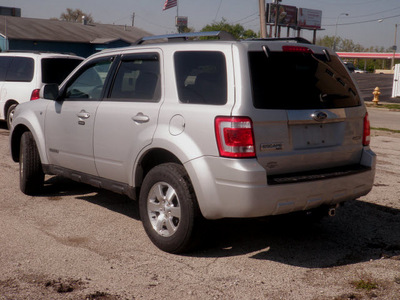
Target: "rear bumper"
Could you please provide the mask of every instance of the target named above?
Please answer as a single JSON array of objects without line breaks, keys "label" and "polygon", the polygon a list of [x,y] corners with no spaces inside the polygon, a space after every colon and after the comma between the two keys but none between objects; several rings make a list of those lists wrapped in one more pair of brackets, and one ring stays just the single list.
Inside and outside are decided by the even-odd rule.
[{"label": "rear bumper", "polygon": [[243,159],[239,160],[214,157],[204,157],[188,162],[185,166],[193,183],[201,211],[204,217],[208,219],[215,219],[232,217],[243,218],[282,214],[297,211],[306,210],[323,205],[333,205],[345,201],[355,199],[368,193],[372,189],[375,173],[376,155],[367,147],[363,153],[360,172],[345,172],[336,176],[321,178],[317,177],[297,182],[286,182],[282,184],[274,184],[268,183],[266,171],[255,159]]}]

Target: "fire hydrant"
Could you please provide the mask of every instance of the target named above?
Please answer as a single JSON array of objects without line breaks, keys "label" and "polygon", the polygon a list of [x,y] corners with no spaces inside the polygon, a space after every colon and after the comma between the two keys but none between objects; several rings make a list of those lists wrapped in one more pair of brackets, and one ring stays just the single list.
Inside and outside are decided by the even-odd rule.
[{"label": "fire hydrant", "polygon": [[380,93],[381,95],[380,88],[378,87],[376,87],[373,92],[372,95],[373,93],[374,97],[372,101],[374,104],[374,106],[378,106],[379,99]]}]

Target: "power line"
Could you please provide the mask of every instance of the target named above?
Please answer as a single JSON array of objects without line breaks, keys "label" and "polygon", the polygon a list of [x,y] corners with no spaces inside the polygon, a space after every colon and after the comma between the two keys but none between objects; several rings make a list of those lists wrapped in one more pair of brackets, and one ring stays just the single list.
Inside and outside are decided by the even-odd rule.
[{"label": "power line", "polygon": [[217,10],[216,13],[214,20],[214,23],[216,21],[218,14],[220,10],[222,4],[222,0],[220,0],[220,2]]},{"label": "power line", "polygon": [[241,19],[231,22],[234,23],[238,23],[248,18],[252,17],[257,14],[258,14],[258,11],[254,13]]},{"label": "power line", "polygon": [[[346,0],[341,4],[345,4],[346,6],[353,5],[363,5],[371,3],[375,3],[379,2],[388,1],[386,0],[377,1],[379,0],[373,0],[366,2],[365,1],[356,3],[350,3],[348,2],[350,1]],[[312,0],[309,1],[324,3],[325,4],[330,4],[336,6],[338,5],[337,0],[334,2],[336,3],[332,3],[332,1]]]},{"label": "power line", "polygon": [[399,15],[395,15],[393,16],[387,17],[376,19],[363,21],[355,22],[344,23],[336,24],[331,24],[323,25],[323,27],[326,27],[340,25],[351,25],[367,23],[371,22],[375,22],[383,20],[390,19],[398,17],[400,17],[400,13]]},{"label": "power line", "polygon": [[[394,8],[383,11],[370,14],[357,16],[347,16],[346,19],[355,18],[360,18],[369,16],[376,15],[384,13],[389,12],[400,9],[400,7],[395,7],[397,8]],[[324,19],[336,19],[336,17],[327,17]]]}]

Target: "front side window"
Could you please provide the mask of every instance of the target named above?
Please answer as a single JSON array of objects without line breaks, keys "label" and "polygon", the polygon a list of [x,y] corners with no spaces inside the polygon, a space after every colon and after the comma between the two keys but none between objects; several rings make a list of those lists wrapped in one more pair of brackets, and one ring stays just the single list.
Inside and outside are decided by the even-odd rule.
[{"label": "front side window", "polygon": [[261,109],[319,109],[342,108],[357,106],[361,105],[360,99],[355,86],[352,80],[344,66],[336,56],[332,56],[329,60],[325,55],[318,55],[311,53],[271,52],[267,55],[262,51],[249,52],[249,61],[254,107]]},{"label": "front side window", "polygon": [[31,82],[33,78],[34,70],[34,59],[26,57],[14,57],[7,71],[6,77],[6,81],[29,82]]},{"label": "front side window", "polygon": [[84,66],[83,68],[74,79],[70,82],[68,84],[65,91],[65,99],[99,99],[101,95],[107,75],[112,63],[112,59],[108,59],[95,62],[95,63]]},{"label": "front side window", "polygon": [[146,54],[135,54],[126,56],[122,58],[111,90],[109,98],[120,101],[156,102],[160,100],[160,67],[158,54],[154,53],[150,53]]},{"label": "front side window", "polygon": [[227,76],[225,56],[222,52],[214,51],[180,51],[175,53],[174,58],[176,77],[177,88],[180,101],[184,103],[220,105],[226,104],[227,100]]}]

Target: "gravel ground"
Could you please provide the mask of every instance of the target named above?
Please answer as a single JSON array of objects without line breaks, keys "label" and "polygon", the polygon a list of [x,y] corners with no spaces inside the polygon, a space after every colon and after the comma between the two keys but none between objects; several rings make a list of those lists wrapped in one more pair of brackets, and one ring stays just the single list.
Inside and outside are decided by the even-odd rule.
[{"label": "gravel ground", "polygon": [[173,255],[162,252],[153,246],[145,234],[138,217],[138,205],[125,197],[57,177],[46,177],[46,188],[43,196],[31,197],[21,194],[18,184],[18,165],[11,161],[8,146],[8,132],[0,123],[0,209],[0,299],[192,299],[325,299],[400,299],[400,159],[400,134],[378,131],[373,131],[372,147],[379,156],[375,186],[369,195],[347,203],[337,211],[337,216],[312,223],[293,216],[287,216],[250,220],[227,220],[211,222],[201,248],[187,255]]}]

